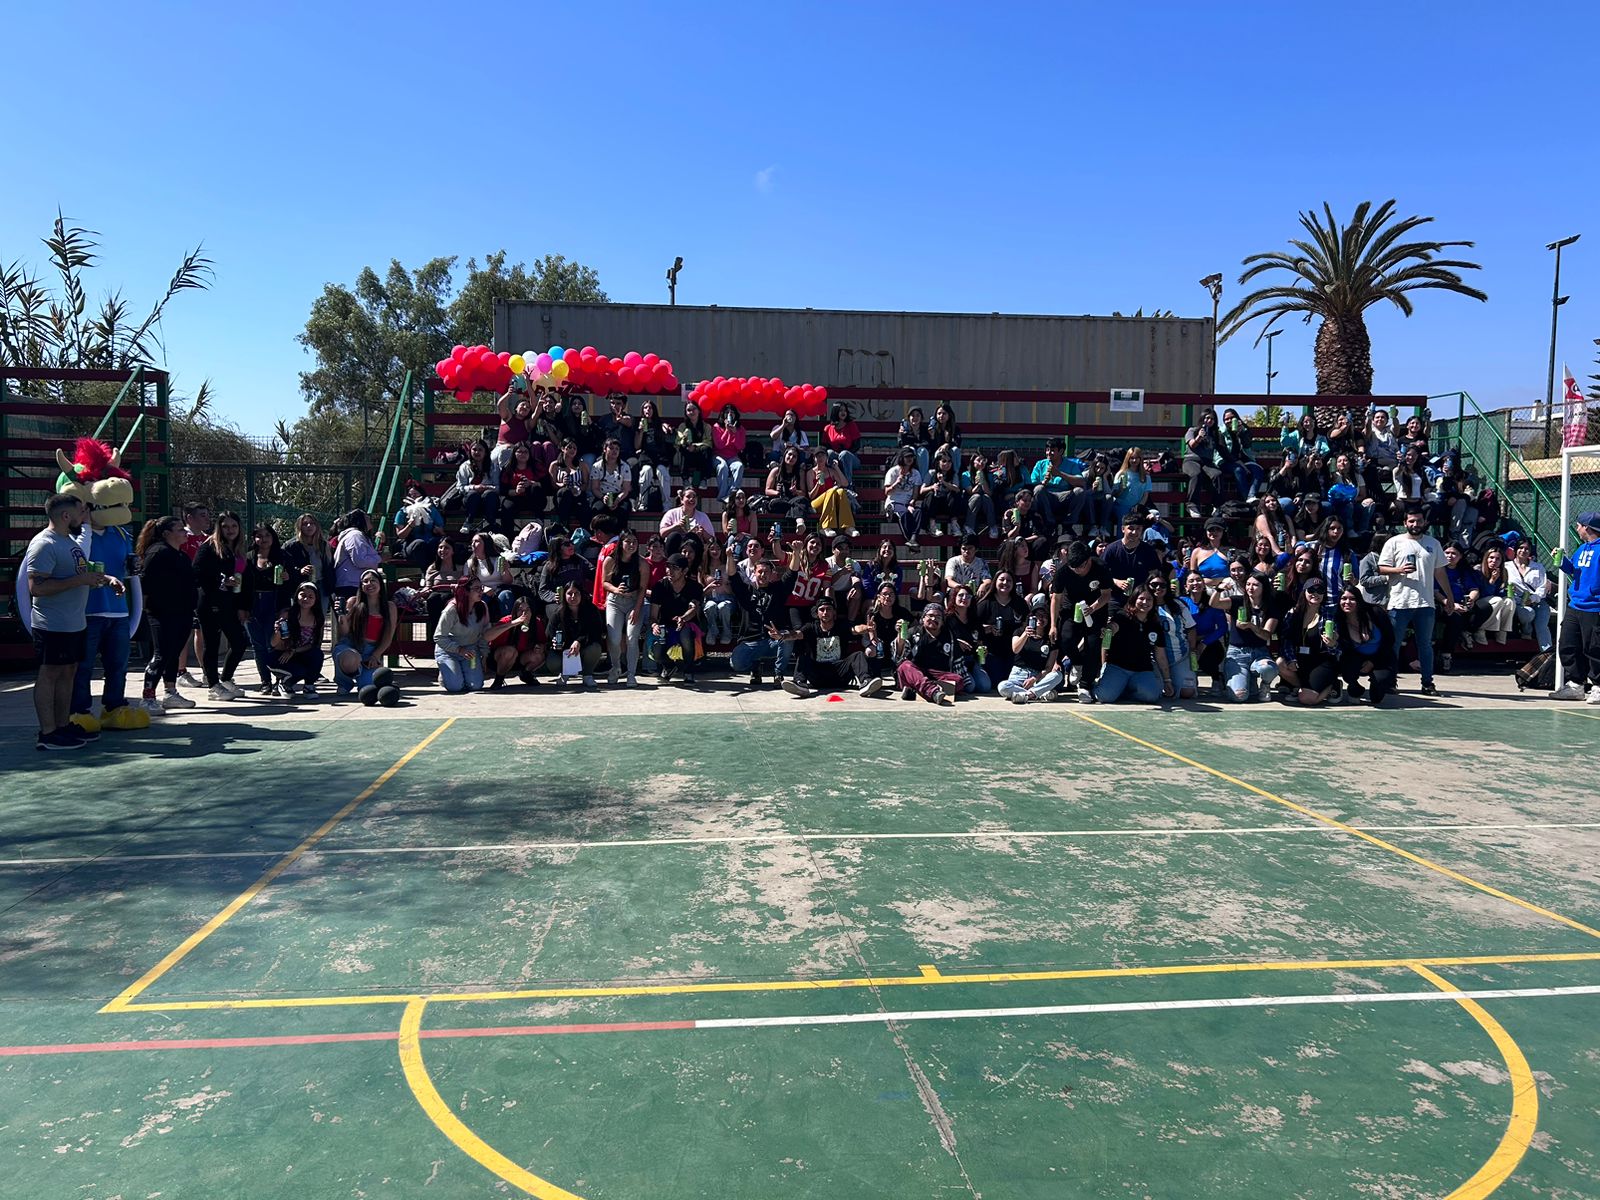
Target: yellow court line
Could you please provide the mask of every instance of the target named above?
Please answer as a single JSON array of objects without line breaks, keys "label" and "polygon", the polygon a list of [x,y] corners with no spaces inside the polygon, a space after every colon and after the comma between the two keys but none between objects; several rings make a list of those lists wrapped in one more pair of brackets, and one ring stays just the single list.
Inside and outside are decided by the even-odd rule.
[{"label": "yellow court line", "polygon": [[1600,930],[1527,901],[1433,861],[1353,826],[1249,783],[1239,778],[1160,746],[1072,709],[1067,710],[1073,717],[1172,759],[1235,785],[1294,811],[1335,828],[1463,884],[1599,939]]},{"label": "yellow court line", "polygon": [[[1511,1035],[1475,1000],[1459,995],[1456,1002],[1489,1034],[1502,1055],[1513,1091],[1512,1108],[1507,1128],[1494,1152],[1475,1174],[1447,1196],[1446,1200],[1484,1200],[1512,1175],[1528,1148],[1536,1129],[1539,1109],[1537,1083],[1525,1056]],[[1411,963],[1412,969],[1442,991],[1455,994],[1461,989],[1420,963]]]},{"label": "yellow court line", "polygon": [[540,1200],[583,1200],[579,1196],[533,1174],[489,1145],[462,1122],[442,1099],[428,1073],[422,1057],[419,1034],[423,1013],[428,1001],[420,998],[409,1002],[402,1018],[398,1040],[400,1060],[407,1083],[422,1109],[437,1128],[458,1148],[492,1173]]},{"label": "yellow court line", "polygon": [[105,1013],[132,1011],[136,1007],[131,1002],[249,903],[279,876],[304,855],[360,805],[379,790],[409,762],[419,754],[453,724],[456,718],[452,717],[445,721],[402,756],[356,797],[345,805],[269,869],[248,888],[99,1011]]},{"label": "yellow court line", "polygon": [[947,974],[925,965],[916,976],[865,977],[567,987],[448,993],[401,993],[161,1002],[129,1004],[120,1011],[162,1011],[229,1010],[411,1004],[418,1002],[455,1003],[540,999],[602,998],[732,993],[768,993],[800,991],[1136,978],[1249,972],[1278,972],[1406,968],[1421,964],[1432,966],[1464,966],[1575,962],[1600,962],[1600,952],[1562,952],[1558,953],[1333,960],[1298,960],[1069,969],[1042,971]]}]

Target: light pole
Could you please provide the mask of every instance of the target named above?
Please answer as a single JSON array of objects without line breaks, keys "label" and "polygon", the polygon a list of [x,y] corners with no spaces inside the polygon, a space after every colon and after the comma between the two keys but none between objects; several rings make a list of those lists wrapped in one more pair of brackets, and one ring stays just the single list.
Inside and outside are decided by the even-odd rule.
[{"label": "light pole", "polygon": [[1266,339],[1267,351],[1266,378],[1266,394],[1269,398],[1272,394],[1272,382],[1275,377],[1276,373],[1272,368],[1273,348],[1272,339],[1279,335],[1283,330],[1270,330],[1262,335]]},{"label": "light pole", "polygon": [[1559,308],[1569,298],[1560,295],[1559,288],[1561,249],[1578,241],[1581,235],[1574,235],[1548,244],[1546,249],[1555,251],[1555,264],[1552,300],[1552,325],[1547,382],[1547,396],[1545,429],[1543,449],[1545,457],[1549,457],[1553,420],[1553,408]]},{"label": "light pole", "polygon": [[673,265],[666,270],[666,277],[669,287],[669,305],[675,305],[675,297],[677,277],[683,265],[683,256],[676,256]]},{"label": "light pole", "polygon": [[1218,331],[1217,327],[1221,293],[1223,289],[1223,277],[1221,273],[1213,273],[1199,280],[1200,285],[1208,290],[1212,299],[1213,307],[1213,344],[1211,358],[1211,393],[1215,395],[1216,385],[1216,371],[1218,340]]}]

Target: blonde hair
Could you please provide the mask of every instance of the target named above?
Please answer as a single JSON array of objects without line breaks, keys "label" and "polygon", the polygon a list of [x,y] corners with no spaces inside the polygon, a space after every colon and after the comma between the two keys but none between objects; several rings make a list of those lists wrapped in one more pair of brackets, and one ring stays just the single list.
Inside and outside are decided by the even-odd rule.
[{"label": "blonde hair", "polygon": [[1133,446],[1126,451],[1118,474],[1137,474],[1141,480],[1149,480],[1149,475],[1145,468],[1143,454],[1139,447]]}]

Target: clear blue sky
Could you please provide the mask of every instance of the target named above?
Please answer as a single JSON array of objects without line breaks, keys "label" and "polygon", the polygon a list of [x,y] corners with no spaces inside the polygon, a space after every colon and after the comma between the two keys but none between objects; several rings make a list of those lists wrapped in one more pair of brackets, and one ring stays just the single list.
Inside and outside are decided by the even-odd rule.
[{"label": "clear blue sky", "polygon": [[[44,261],[39,239],[57,209],[104,234],[103,277],[146,304],[185,250],[201,239],[218,264],[214,291],[179,297],[166,324],[168,362],[189,390],[209,376],[225,413],[255,433],[301,411],[297,374],[309,362],[294,340],[325,281],[351,281],[361,266],[507,248],[517,260],[557,251],[594,266],[614,300],[664,302],[663,269],[682,253],[681,302],[737,305],[1083,313],[1159,307],[1194,316],[1210,311],[1199,277],[1222,269],[1232,298],[1242,256],[1284,246],[1299,210],[1328,200],[1341,215],[1367,197],[1433,216],[1438,237],[1474,239],[1489,303],[1424,294],[1411,320],[1387,308],[1370,313],[1379,393],[1471,390],[1486,407],[1543,397],[1554,238],[1587,235],[1564,254],[1561,353],[1586,382],[1600,332],[1600,174],[1593,79],[1600,6],[1582,3],[1012,5],[620,4],[88,4],[66,1],[7,12],[7,184],[0,192],[0,260]],[[1277,340],[1278,391],[1312,391],[1311,328],[1295,323]],[[1244,337],[1221,348],[1218,390],[1260,391],[1264,356]]]}]

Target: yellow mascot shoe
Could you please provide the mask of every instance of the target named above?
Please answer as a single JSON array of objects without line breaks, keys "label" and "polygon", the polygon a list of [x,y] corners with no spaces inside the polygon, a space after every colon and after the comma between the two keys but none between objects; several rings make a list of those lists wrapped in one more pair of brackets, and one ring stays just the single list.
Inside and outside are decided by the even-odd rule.
[{"label": "yellow mascot shoe", "polygon": [[150,721],[149,713],[142,708],[136,708],[130,705],[124,705],[105,714],[102,724],[103,729],[122,731],[145,729],[149,727]]},{"label": "yellow mascot shoe", "polygon": [[69,718],[69,722],[79,727],[86,733],[94,734],[100,732],[102,728],[102,722],[91,714],[74,714]]}]

